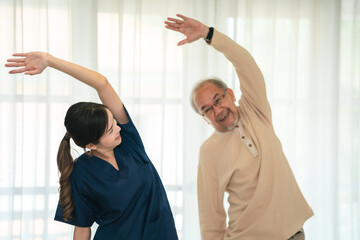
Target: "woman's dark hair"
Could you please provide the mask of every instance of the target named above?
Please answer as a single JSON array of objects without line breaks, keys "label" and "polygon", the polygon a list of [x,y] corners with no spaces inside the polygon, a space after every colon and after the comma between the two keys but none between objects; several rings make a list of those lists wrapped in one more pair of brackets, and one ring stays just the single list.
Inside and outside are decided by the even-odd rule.
[{"label": "woman's dark hair", "polygon": [[60,173],[59,181],[60,185],[59,189],[60,195],[60,203],[63,209],[63,217],[66,221],[74,219],[73,212],[75,207],[74,207],[72,199],[72,194],[70,177],[73,170],[74,162],[71,153],[70,142],[70,138],[72,138],[76,145],[85,149],[86,145],[90,143],[98,144],[101,137],[107,129],[108,121],[107,107],[101,104],[88,102],[80,102],[72,105],[68,110],[66,114],[64,124],[66,128],[67,132],[63,138],[58,149],[57,160],[58,169]]}]

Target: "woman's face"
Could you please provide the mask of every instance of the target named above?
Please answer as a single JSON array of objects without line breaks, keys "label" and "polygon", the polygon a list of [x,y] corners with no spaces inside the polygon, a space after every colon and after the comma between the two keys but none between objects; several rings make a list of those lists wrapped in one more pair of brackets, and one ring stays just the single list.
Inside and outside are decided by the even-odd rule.
[{"label": "woman's face", "polygon": [[106,109],[108,116],[108,125],[103,135],[100,139],[98,144],[96,144],[97,148],[102,148],[111,150],[113,149],[121,143],[122,139],[120,133],[121,128],[118,126],[116,121],[113,115],[110,111],[111,110]]}]

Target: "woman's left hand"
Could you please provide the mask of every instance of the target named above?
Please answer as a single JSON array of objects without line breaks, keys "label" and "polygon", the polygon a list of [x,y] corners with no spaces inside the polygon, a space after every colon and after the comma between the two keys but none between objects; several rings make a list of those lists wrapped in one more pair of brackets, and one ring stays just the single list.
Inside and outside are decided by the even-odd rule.
[{"label": "woman's left hand", "polygon": [[27,53],[16,53],[12,55],[17,58],[8,59],[7,61],[8,63],[4,65],[7,67],[14,67],[18,69],[16,69],[9,72],[11,74],[24,73],[27,75],[31,75],[40,74],[48,65],[48,54],[44,52],[31,52]]}]

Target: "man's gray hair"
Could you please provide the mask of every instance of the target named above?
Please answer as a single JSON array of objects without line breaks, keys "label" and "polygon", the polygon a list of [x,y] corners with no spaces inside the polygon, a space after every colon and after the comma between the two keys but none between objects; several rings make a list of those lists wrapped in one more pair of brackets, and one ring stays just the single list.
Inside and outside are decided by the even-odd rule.
[{"label": "man's gray hair", "polygon": [[207,78],[209,79],[205,79],[201,80],[194,85],[196,86],[194,86],[190,96],[191,100],[191,105],[195,112],[201,114],[197,109],[195,104],[195,100],[194,100],[196,92],[202,87],[207,84],[212,84],[225,91],[228,88],[226,84],[221,80],[217,78]]}]

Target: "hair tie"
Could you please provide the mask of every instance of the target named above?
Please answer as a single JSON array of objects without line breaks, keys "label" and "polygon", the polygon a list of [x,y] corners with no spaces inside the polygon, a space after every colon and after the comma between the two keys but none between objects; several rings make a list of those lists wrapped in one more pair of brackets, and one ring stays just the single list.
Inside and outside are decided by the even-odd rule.
[{"label": "hair tie", "polygon": [[69,141],[70,141],[71,135],[69,132],[65,132],[67,133],[64,135],[64,140]]}]

